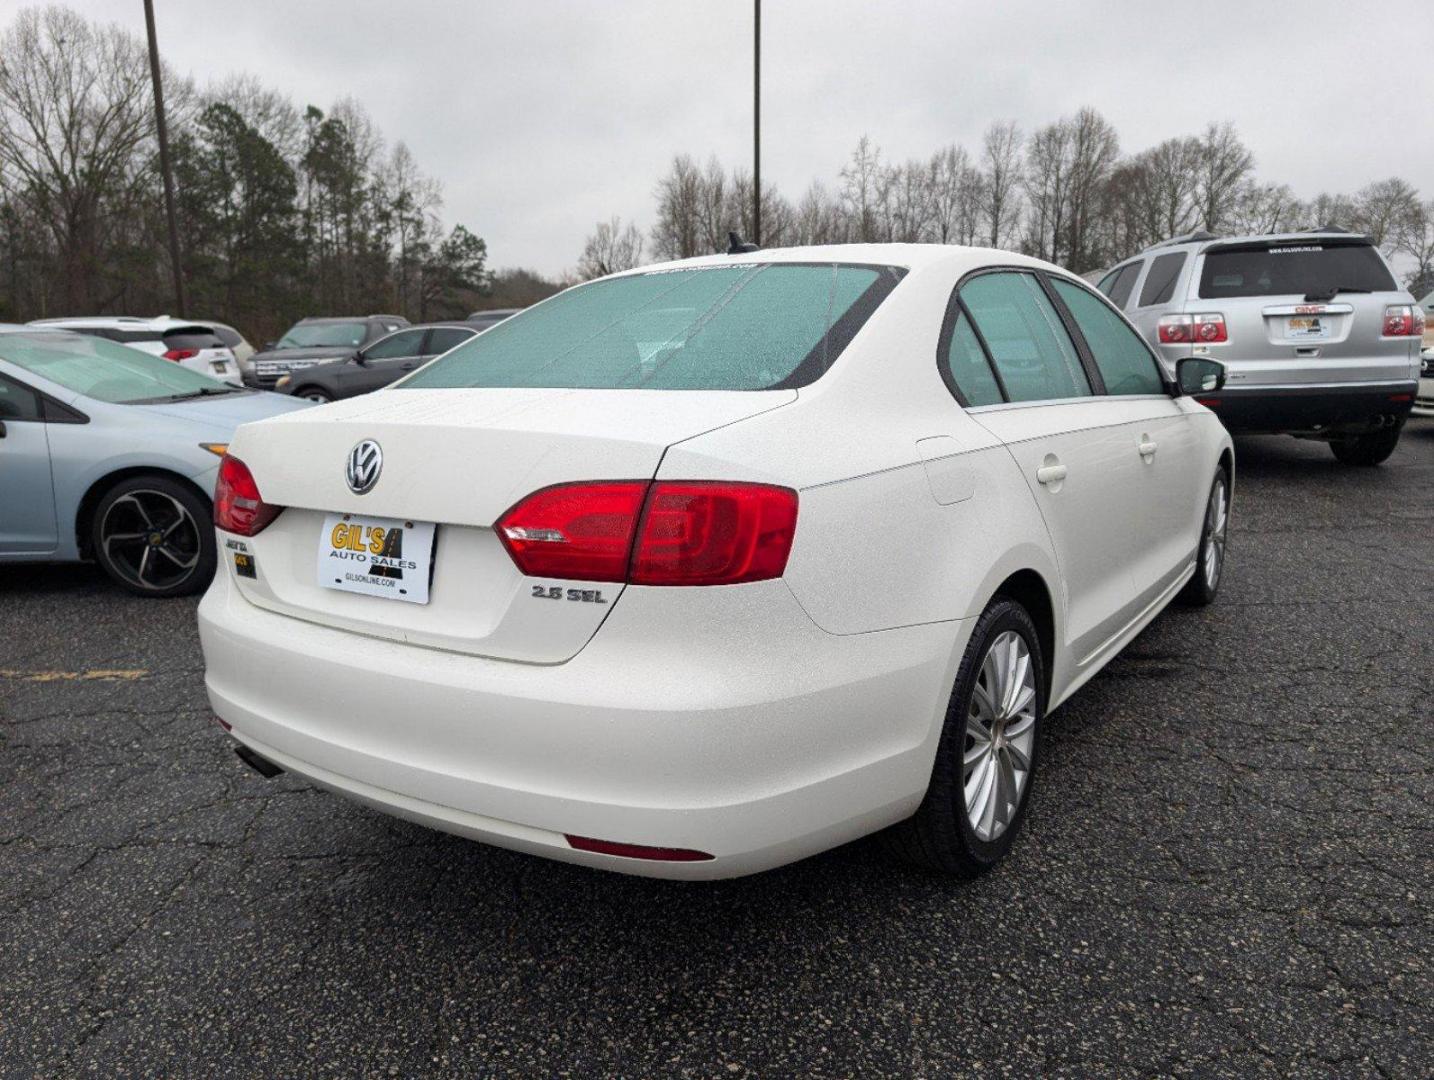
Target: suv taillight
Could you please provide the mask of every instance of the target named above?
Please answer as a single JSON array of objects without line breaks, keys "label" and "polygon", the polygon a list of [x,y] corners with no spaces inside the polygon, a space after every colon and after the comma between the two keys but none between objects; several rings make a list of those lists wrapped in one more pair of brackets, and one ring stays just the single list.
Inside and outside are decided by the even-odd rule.
[{"label": "suv taillight", "polygon": [[221,460],[213,501],[214,523],[217,528],[243,536],[253,537],[268,526],[284,508],[264,502],[251,472],[241,460],[226,453]]},{"label": "suv taillight", "polygon": [[198,350],[190,349],[170,349],[162,354],[164,359],[176,362],[196,357],[198,354]]},{"label": "suv taillight", "polygon": [[618,481],[569,484],[543,489],[524,499],[501,517],[494,528],[517,566],[526,576],[653,585],[687,586],[733,584],[780,577],[785,569],[794,535],[798,494],[791,489],[762,484],[703,481]]},{"label": "suv taillight", "polygon": [[1163,316],[1159,321],[1157,329],[1158,339],[1161,344],[1210,344],[1228,342],[1228,333],[1223,313],[1204,313],[1199,314],[1175,314]]},{"label": "suv taillight", "polygon": [[1391,337],[1422,336],[1426,324],[1422,308],[1417,305],[1390,305],[1384,309],[1382,336]]}]

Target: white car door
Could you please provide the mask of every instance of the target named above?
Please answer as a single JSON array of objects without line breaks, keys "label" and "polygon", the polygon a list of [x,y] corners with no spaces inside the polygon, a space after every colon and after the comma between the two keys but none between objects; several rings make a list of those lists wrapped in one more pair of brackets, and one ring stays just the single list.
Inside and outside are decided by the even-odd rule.
[{"label": "white car door", "polygon": [[1139,518],[1145,510],[1134,495],[1143,463],[1131,448],[1124,410],[1105,396],[1095,396],[1084,364],[1059,312],[1035,273],[1002,269],[974,276],[961,285],[962,318],[969,317],[998,384],[1001,401],[972,407],[968,413],[1002,441],[1015,460],[1046,523],[1063,578],[1067,649],[1078,665],[1092,659],[1135,618],[1140,606],[1130,564],[1138,547]]},{"label": "white car door", "polygon": [[1209,478],[1202,468],[1198,435],[1186,402],[1169,394],[1156,358],[1137,332],[1102,298],[1081,283],[1051,275],[1048,281],[1077,327],[1077,343],[1083,345],[1107,396],[1108,412],[1125,427],[1122,454],[1139,462],[1131,493],[1142,506],[1135,523],[1136,545],[1130,566],[1143,607],[1165,594],[1192,562],[1198,543]]},{"label": "white car door", "polygon": [[32,390],[0,373],[0,553],[42,554],[55,550],[59,542],[47,431],[43,418],[41,398]]}]

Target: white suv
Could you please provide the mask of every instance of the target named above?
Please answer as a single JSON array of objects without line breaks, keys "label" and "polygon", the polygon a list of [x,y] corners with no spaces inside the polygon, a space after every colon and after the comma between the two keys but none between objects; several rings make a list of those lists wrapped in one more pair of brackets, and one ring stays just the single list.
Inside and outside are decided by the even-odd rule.
[{"label": "white suv", "polygon": [[36,320],[31,325],[59,328],[103,338],[173,361],[188,369],[234,385],[242,385],[240,366],[233,350],[226,345],[211,326],[165,316],[149,318],[122,316],[95,316]]}]

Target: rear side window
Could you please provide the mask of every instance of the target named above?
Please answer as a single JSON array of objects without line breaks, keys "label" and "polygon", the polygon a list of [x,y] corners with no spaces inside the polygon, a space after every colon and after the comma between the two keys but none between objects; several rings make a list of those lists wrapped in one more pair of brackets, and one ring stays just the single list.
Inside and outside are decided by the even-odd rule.
[{"label": "rear side window", "polygon": [[1091,388],[1074,346],[1056,310],[1032,274],[1012,272],[999,272],[977,276],[961,289],[960,296],[985,341],[1011,402],[1069,398],[1090,395]]},{"label": "rear side window", "polygon": [[21,421],[42,420],[43,414],[40,399],[34,391],[0,375],[0,421]]},{"label": "rear side window", "polygon": [[422,340],[426,331],[418,329],[394,334],[377,342],[364,351],[367,359],[390,359],[420,355]]},{"label": "rear side window", "polygon": [[1173,296],[1176,283],[1188,256],[1187,252],[1176,252],[1158,256],[1152,261],[1140,294],[1139,306],[1144,307],[1169,302]]},{"label": "rear side window", "polygon": [[856,264],[746,263],[629,274],[574,287],[472,338],[405,381],[404,387],[525,387],[694,390],[757,390],[803,386],[821,377],[905,272],[893,267]]},{"label": "rear side window", "polygon": [[958,314],[951,332],[950,341],[940,354],[941,363],[949,382],[955,386],[968,405],[975,406],[1001,403],[1004,399],[989,363],[968,319]]},{"label": "rear side window", "polygon": [[432,355],[444,353],[465,341],[472,336],[472,332],[466,329],[451,327],[439,327],[431,330],[425,354]]},{"label": "rear side window", "polygon": [[1108,394],[1121,395],[1162,394],[1164,389],[1154,358],[1138,335],[1107,305],[1087,290],[1066,280],[1051,277],[1052,286],[1069,309],[1092,354]]},{"label": "rear side window", "polygon": [[1118,308],[1124,309],[1139,275],[1142,263],[1138,261],[1119,268],[1103,280],[1098,287]]},{"label": "rear side window", "polygon": [[1245,245],[1207,251],[1201,275],[1199,293],[1201,298],[1296,295],[1313,297],[1332,293],[1335,288],[1348,292],[1384,292],[1398,289],[1389,270],[1374,248],[1367,244],[1322,244]]},{"label": "rear side window", "polygon": [[212,331],[205,328],[193,327],[186,327],[165,332],[162,336],[164,343],[169,349],[180,350],[199,350],[225,348],[222,340]]}]

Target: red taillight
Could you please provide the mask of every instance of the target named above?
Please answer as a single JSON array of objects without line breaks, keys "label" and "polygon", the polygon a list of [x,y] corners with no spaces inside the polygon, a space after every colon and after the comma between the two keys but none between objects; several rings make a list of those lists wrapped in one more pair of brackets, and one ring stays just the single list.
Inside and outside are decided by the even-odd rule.
[{"label": "red taillight", "polygon": [[1189,315],[1166,315],[1160,319],[1157,327],[1158,339],[1161,344],[1188,344],[1194,341],[1193,321]]},{"label": "red taillight", "polygon": [[1418,305],[1390,305],[1384,310],[1382,334],[1387,337],[1423,336],[1425,323],[1423,311]]},{"label": "red taillight", "polygon": [[798,494],[790,489],[759,484],[703,481],[616,481],[562,485],[541,490],[518,503],[495,524],[498,535],[523,574],[536,577],[681,586],[734,584],[780,577],[785,568],[795,530]]},{"label": "red taillight", "polygon": [[696,850],[648,846],[608,841],[568,834],[564,837],[573,849],[637,859],[674,862],[707,861],[714,859],[714,855]]},{"label": "red taillight", "polygon": [[1226,324],[1223,314],[1213,313],[1192,315],[1194,340],[1198,343],[1222,343],[1228,341],[1228,336]]},{"label": "red taillight", "polygon": [[757,484],[713,482],[657,482],[649,493],[632,562],[631,583],[647,585],[699,585],[732,584],[778,578],[784,571],[794,535],[797,510],[797,493],[790,489]]},{"label": "red taillight", "polygon": [[528,576],[578,580],[625,582],[638,518],[649,484],[643,480],[571,484],[547,488],[532,494],[508,511],[496,524],[497,533],[522,573]]},{"label": "red taillight", "polygon": [[1159,321],[1157,328],[1158,341],[1162,344],[1216,344],[1228,341],[1228,332],[1223,314],[1215,313],[1190,314],[1175,314],[1163,316]]},{"label": "red taillight", "polygon": [[282,507],[264,503],[256,482],[247,466],[238,458],[225,454],[221,461],[214,496],[214,523],[217,528],[244,536],[255,536],[269,525],[281,512]]},{"label": "red taillight", "polygon": [[198,355],[198,350],[190,349],[170,349],[162,354],[163,358],[175,362],[193,358]]}]

